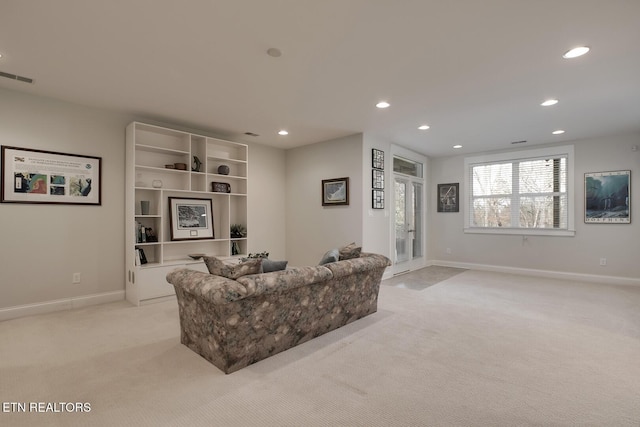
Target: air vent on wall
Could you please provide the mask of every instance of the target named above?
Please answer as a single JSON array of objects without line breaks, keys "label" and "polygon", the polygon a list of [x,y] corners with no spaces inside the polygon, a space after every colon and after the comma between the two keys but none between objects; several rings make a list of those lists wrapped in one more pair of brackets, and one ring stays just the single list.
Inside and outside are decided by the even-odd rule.
[{"label": "air vent on wall", "polygon": [[10,79],[19,81],[32,84],[33,83],[33,79],[26,77],[0,71],[0,77],[4,77]]}]

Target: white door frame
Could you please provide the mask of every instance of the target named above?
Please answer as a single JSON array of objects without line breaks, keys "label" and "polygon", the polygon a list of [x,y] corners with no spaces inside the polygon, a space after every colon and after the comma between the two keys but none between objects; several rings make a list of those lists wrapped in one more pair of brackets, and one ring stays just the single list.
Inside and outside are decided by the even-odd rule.
[{"label": "white door frame", "polygon": [[[390,254],[392,254],[392,270],[393,274],[398,274],[407,271],[407,265],[411,271],[427,266],[427,223],[426,216],[428,211],[427,186],[427,157],[396,145],[391,144],[391,178],[388,193],[390,197],[390,205],[391,215],[389,215],[390,239]],[[410,182],[419,182],[422,186],[422,200],[423,204],[422,208],[423,212],[420,218],[421,222],[422,238],[422,256],[414,259],[403,265],[399,268],[396,268],[396,241],[395,218],[395,177],[400,177]],[[422,164],[423,176],[419,178],[394,172],[393,169],[393,158],[397,156]]]}]

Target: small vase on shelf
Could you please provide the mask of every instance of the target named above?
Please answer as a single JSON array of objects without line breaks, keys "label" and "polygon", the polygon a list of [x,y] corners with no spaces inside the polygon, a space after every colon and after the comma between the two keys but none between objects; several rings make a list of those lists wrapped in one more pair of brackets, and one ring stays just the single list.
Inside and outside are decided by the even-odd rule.
[{"label": "small vase on shelf", "polygon": [[234,256],[239,254],[240,253],[240,249],[238,243],[239,242],[233,241],[232,243],[231,250],[231,254],[234,255]]}]

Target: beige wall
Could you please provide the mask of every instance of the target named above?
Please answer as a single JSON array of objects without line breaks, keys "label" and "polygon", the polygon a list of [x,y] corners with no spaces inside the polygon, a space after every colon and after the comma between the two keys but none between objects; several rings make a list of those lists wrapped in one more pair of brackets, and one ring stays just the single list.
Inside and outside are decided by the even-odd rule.
[{"label": "beige wall", "polygon": [[[124,290],[124,262],[124,130],[128,120],[124,116],[53,100],[2,90],[0,94],[0,145],[6,145],[102,157],[102,206],[13,204],[0,204],[0,257],[2,264],[0,271],[0,308],[74,297],[84,295]],[[73,272],[81,272],[81,285],[72,284]]]},{"label": "beige wall", "polygon": [[[103,159],[102,206],[0,204],[0,308],[124,291],[124,204],[125,126],[133,120],[152,122],[146,119],[0,89],[0,144],[4,145],[99,156]],[[269,251],[273,259],[288,259],[291,265],[315,265],[326,250],[353,241],[360,242],[365,250],[389,255],[389,215],[394,214],[388,202],[382,211],[371,210],[371,148],[383,149],[390,161],[390,143],[356,135],[285,151],[255,144],[250,146],[249,220],[250,252]],[[492,266],[639,279],[640,228],[639,213],[640,185],[636,185],[640,171],[640,151],[630,151],[633,145],[640,145],[640,133],[595,139],[575,141],[576,237],[530,237],[524,244],[520,236],[496,236],[463,234],[462,213],[435,214],[435,192],[428,188],[431,200],[428,216],[428,256],[433,261],[483,266]],[[582,217],[584,172],[632,169],[632,223],[628,225],[604,225],[584,224]],[[460,182],[462,198],[465,193],[463,182],[464,156],[430,159],[428,187],[445,182]],[[350,176],[350,206],[321,207],[321,179]],[[73,272],[82,272],[82,284],[71,284]],[[183,128],[184,130],[224,137],[211,131]],[[390,183],[389,162],[385,170],[386,184]],[[607,267],[601,267],[598,260],[607,257]],[[181,127],[170,123],[156,123],[161,125]]]},{"label": "beige wall", "polygon": [[[392,206],[392,167],[391,142],[371,137],[364,134],[362,160],[363,166],[363,188],[362,201],[364,208],[362,217],[363,227],[363,250],[384,255],[393,260],[392,247],[393,237],[391,233],[391,220],[394,213]],[[384,179],[385,183],[384,193],[385,197],[385,209],[372,209],[372,150],[374,149],[381,150],[385,153]]]},{"label": "beige wall", "polygon": [[[363,140],[362,134],[356,134],[347,137],[291,149],[286,151],[286,240],[287,256],[291,266],[316,265],[327,250],[353,242],[362,244],[363,182],[362,164]],[[323,207],[321,203],[321,180],[342,177],[350,177],[350,204],[346,206]]]},{"label": "beige wall", "polygon": [[[102,206],[11,204],[0,203],[0,309],[55,301],[88,298],[99,294],[125,292],[124,244],[125,128],[128,123],[137,120],[204,134],[225,137],[213,133],[111,112],[8,90],[0,89],[0,144],[4,145],[88,155],[102,157]],[[285,202],[285,156],[283,150],[252,144],[249,148],[249,215],[250,251],[270,250],[275,257],[285,258],[285,219],[282,208]],[[81,272],[81,284],[71,284],[74,272]]]},{"label": "beige wall", "polygon": [[[640,209],[640,187],[637,183],[640,172],[640,151],[632,151],[632,146],[640,144],[640,133],[566,142],[558,145],[573,144],[575,151],[574,171],[575,237],[529,236],[524,242],[522,236],[512,235],[463,234],[463,209],[458,213],[431,213],[429,225],[430,235],[429,247],[432,260],[436,262],[465,263],[483,266],[494,266],[511,268],[625,278],[640,280]],[[631,170],[632,224],[584,224],[584,174],[588,172],[609,171],[614,170]],[[464,170],[464,155],[452,157],[431,159],[431,186],[441,183],[459,182],[462,204],[467,190],[463,182]],[[607,258],[607,267],[599,266],[600,258]],[[435,206],[435,192],[431,193],[431,206]],[[451,248],[451,254],[446,254],[446,248]]]},{"label": "beige wall", "polygon": [[255,144],[249,147],[248,229],[249,245],[248,249],[250,253],[263,252],[269,252],[271,260],[286,260],[286,254],[286,216],[283,208],[287,201],[286,182],[285,151]]}]

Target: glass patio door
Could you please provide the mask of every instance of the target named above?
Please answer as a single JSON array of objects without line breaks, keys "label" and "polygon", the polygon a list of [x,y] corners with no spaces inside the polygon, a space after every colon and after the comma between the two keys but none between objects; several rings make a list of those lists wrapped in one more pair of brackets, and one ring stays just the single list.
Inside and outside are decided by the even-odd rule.
[{"label": "glass patio door", "polygon": [[395,222],[395,249],[394,274],[397,274],[412,270],[419,267],[422,261],[423,253],[423,240],[424,236],[423,227],[423,186],[421,182],[408,178],[396,176],[394,180]]}]

